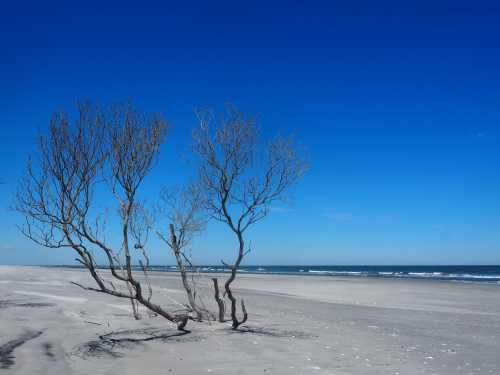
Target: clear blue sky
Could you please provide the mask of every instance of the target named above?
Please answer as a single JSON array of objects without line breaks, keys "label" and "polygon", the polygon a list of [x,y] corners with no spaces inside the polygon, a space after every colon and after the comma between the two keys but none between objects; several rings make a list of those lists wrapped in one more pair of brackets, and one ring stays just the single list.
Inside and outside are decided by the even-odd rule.
[{"label": "clear blue sky", "polygon": [[[225,2],[64,2],[38,1],[19,5],[3,4],[0,14],[0,174],[6,183],[0,186],[0,264],[70,263],[74,255],[65,251],[40,249],[21,237],[14,226],[22,219],[7,209],[28,153],[33,150],[35,130],[45,127],[54,110],[72,106],[76,99],[88,98],[107,103],[130,97],[145,110],[163,111],[174,127],[163,151],[161,165],[147,181],[145,195],[153,195],[158,186],[178,183],[188,176],[183,158],[195,120],[193,108],[202,104],[219,108],[229,100],[243,110],[257,115],[265,135],[291,131],[308,149],[312,168],[307,178],[293,192],[294,204],[291,208],[279,207],[273,215],[250,232],[254,249],[246,264],[500,264],[500,6],[492,2],[389,1]],[[231,254],[233,243],[223,227],[214,225],[192,246],[198,263],[215,263]],[[152,250],[155,263],[173,263],[166,249],[153,241]]]}]

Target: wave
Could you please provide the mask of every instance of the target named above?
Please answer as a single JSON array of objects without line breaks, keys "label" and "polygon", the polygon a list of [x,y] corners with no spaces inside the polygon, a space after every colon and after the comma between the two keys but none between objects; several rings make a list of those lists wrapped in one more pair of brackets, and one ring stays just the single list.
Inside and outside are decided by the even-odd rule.
[{"label": "wave", "polygon": [[337,275],[341,275],[362,276],[364,273],[361,271],[336,271],[318,270],[308,270],[308,273],[317,274],[324,274]]},{"label": "wave", "polygon": [[457,274],[433,273],[419,273],[411,272],[409,273],[379,273],[378,275],[383,277],[408,278],[414,278],[437,279],[445,279],[456,280],[465,279],[463,280],[472,279],[487,280],[496,281],[500,281],[500,275],[484,275],[462,274]]},{"label": "wave", "polygon": [[458,273],[432,272],[420,272],[374,271],[343,271],[321,270],[308,270],[307,273],[312,275],[333,276],[347,276],[370,277],[393,278],[420,279],[448,280],[451,281],[477,281],[492,282],[500,284],[500,274],[494,274],[488,275],[484,274]]},{"label": "wave", "polygon": [[[243,266],[237,271],[242,273],[292,275],[327,277],[358,277],[435,280],[472,282],[477,283],[489,283],[500,285],[500,266]],[[226,273],[230,272],[230,268],[222,266],[204,265],[194,268],[198,271],[205,273]],[[151,266],[152,270],[167,272],[175,272],[179,270],[176,266]]]},{"label": "wave", "polygon": [[475,279],[492,279],[499,280],[500,282],[500,275],[478,275],[466,274],[460,275],[452,274],[447,276],[452,277],[461,277]]}]

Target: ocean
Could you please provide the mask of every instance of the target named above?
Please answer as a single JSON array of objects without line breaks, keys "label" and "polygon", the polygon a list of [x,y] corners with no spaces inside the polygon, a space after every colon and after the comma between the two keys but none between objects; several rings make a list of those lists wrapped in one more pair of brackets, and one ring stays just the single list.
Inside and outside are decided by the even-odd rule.
[{"label": "ocean", "polygon": [[[257,274],[270,274],[293,275],[325,277],[356,277],[402,279],[419,279],[443,281],[449,281],[500,284],[500,265],[466,265],[412,266],[389,265],[385,266],[321,266],[293,265],[289,266],[277,265],[256,265],[250,266],[242,265],[238,272],[242,273]],[[204,273],[229,273],[229,267],[204,265],[195,267],[196,271]],[[154,265],[149,267],[151,271],[170,272],[176,272],[178,267],[170,265]],[[84,268],[80,265],[56,265],[56,267]],[[132,266],[136,270],[140,270],[139,266]],[[106,269],[108,267],[102,266],[98,266],[98,268]]]},{"label": "ocean", "polygon": [[[238,271],[243,273],[262,274],[310,275],[321,277],[333,277],[337,276],[350,277],[414,279],[441,280],[500,284],[500,266],[397,266],[316,266],[298,265],[292,266],[263,265],[259,266],[242,266]],[[228,268],[221,266],[200,266],[196,268],[201,272],[212,273],[228,272]],[[158,271],[176,271],[176,266],[151,266],[152,269]]]}]

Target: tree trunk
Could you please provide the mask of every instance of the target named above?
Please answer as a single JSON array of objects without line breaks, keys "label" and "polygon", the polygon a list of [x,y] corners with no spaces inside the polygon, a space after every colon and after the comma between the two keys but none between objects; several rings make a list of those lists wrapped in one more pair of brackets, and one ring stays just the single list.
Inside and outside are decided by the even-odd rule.
[{"label": "tree trunk", "polygon": [[224,301],[220,296],[219,287],[217,278],[212,278],[213,283],[214,287],[214,293],[215,293],[214,297],[218,305],[219,313],[219,322],[223,323],[225,320],[225,308]]},{"label": "tree trunk", "polygon": [[191,309],[195,312],[197,321],[201,321],[203,317],[201,309],[197,305],[195,301],[194,295],[188,280],[187,274],[177,240],[173,224],[169,224],[170,234],[170,239],[172,247],[181,276],[182,282],[187,295],[189,305]]},{"label": "tree trunk", "polygon": [[185,327],[187,323],[188,319],[188,315],[177,315],[173,316],[165,311],[159,306],[150,302],[151,301],[145,300],[141,295],[137,297],[138,302],[142,304],[152,311],[165,318],[177,324],[177,329],[185,332]]},{"label": "tree trunk", "polygon": [[236,234],[237,234],[239,243],[239,248],[238,257],[235,263],[231,268],[231,274],[225,284],[225,290],[227,295],[231,302],[231,309],[232,329],[236,329],[247,320],[248,316],[242,300],[242,308],[244,315],[243,320],[239,321],[236,315],[237,304],[237,300],[233,295],[230,287],[232,283],[236,277],[237,271],[244,256],[244,241],[243,237],[242,232],[238,230]]}]

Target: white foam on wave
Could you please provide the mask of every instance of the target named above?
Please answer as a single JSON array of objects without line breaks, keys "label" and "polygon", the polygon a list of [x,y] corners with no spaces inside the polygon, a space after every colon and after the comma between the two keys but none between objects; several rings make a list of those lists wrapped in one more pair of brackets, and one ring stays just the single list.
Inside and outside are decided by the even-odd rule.
[{"label": "white foam on wave", "polygon": [[336,271],[318,270],[308,270],[309,273],[318,274],[338,275],[343,275],[347,276],[351,275],[358,276],[366,274],[366,273],[358,271]]},{"label": "white foam on wave", "polygon": [[427,278],[447,279],[456,280],[482,280],[486,281],[490,280],[492,281],[496,281],[500,279],[500,275],[492,275],[470,274],[447,274],[440,272],[410,272],[407,274],[402,274],[400,273],[395,276],[398,277]]},{"label": "white foam on wave", "polygon": [[449,277],[465,278],[476,279],[488,279],[493,280],[500,279],[500,275],[482,275],[462,274],[450,274]]},{"label": "white foam on wave", "polygon": [[307,270],[308,273],[320,275],[341,276],[364,276],[368,277],[372,276],[402,278],[413,278],[432,279],[447,280],[466,281],[468,280],[473,281],[475,280],[489,282],[500,282],[500,275],[468,274],[467,273],[461,274],[457,273],[453,274],[449,274],[442,272],[400,272],[380,271],[376,272],[362,271],[341,271],[319,270]]}]

